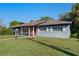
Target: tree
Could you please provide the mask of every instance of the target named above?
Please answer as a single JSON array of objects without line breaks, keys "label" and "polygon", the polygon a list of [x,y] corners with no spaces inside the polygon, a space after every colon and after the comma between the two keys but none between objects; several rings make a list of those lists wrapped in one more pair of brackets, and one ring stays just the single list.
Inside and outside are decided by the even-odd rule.
[{"label": "tree", "polygon": [[54,19],[48,16],[44,16],[43,18],[42,16],[40,20],[52,20]]},{"label": "tree", "polygon": [[58,20],[65,21],[74,21],[74,14],[73,16],[72,12],[67,12],[69,13],[61,14],[60,15],[60,19]]},{"label": "tree", "polygon": [[75,5],[74,3],[71,10],[72,11],[65,14],[62,14],[64,15],[60,17],[60,20],[72,21],[78,24],[79,22],[79,3],[76,3]]},{"label": "tree", "polygon": [[[79,37],[79,3],[77,3],[73,5],[72,10],[74,17],[75,21],[74,21],[76,29],[77,37],[78,39]],[[74,29],[73,28],[73,30],[74,30]]]},{"label": "tree", "polygon": [[74,13],[79,12],[79,3],[75,3],[77,4],[73,4],[72,11],[72,12],[76,12]]},{"label": "tree", "polygon": [[5,27],[2,31],[2,35],[13,35],[14,31],[13,33],[13,30]]},{"label": "tree", "polygon": [[12,35],[14,33],[13,30],[8,28],[4,26],[0,26],[0,35]]},{"label": "tree", "polygon": [[29,22],[39,21],[48,20],[52,20],[54,19],[48,16],[44,16],[42,17],[38,20],[32,20]]},{"label": "tree", "polygon": [[0,26],[4,25],[3,24],[3,20],[1,18],[0,20]]},{"label": "tree", "polygon": [[77,3],[73,5],[72,10],[72,11],[75,21],[76,24],[79,24],[79,3]]},{"label": "tree", "polygon": [[34,20],[30,20],[30,22],[34,22]]},{"label": "tree", "polygon": [[0,36],[2,33],[2,26],[0,24]]},{"label": "tree", "polygon": [[10,23],[10,27],[13,26],[20,25],[18,24],[23,24],[23,22],[15,21],[11,21]]},{"label": "tree", "polygon": [[4,20],[0,19],[0,35],[12,35],[13,34],[13,30],[8,28],[7,27],[3,25],[3,21]]},{"label": "tree", "polygon": [[71,34],[74,34],[79,32],[79,4],[77,3],[78,4],[73,4],[71,11],[72,12],[69,12],[65,14],[63,14],[60,18],[60,20],[68,21],[72,21],[71,30]]},{"label": "tree", "polygon": [[2,19],[0,19],[0,36],[2,32]]}]

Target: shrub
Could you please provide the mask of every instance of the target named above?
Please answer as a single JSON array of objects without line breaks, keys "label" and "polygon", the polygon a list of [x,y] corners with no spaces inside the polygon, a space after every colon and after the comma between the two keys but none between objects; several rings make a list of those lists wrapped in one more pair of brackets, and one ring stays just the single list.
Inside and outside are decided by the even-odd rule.
[{"label": "shrub", "polygon": [[13,30],[2,26],[0,28],[0,35],[12,35],[13,34]]},{"label": "shrub", "polygon": [[79,31],[77,34],[77,38],[79,38]]}]

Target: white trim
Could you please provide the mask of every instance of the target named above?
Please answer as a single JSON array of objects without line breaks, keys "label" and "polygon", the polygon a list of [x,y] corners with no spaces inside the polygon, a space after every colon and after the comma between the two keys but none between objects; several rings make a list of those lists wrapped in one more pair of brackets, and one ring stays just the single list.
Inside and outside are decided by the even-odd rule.
[{"label": "white trim", "polygon": [[39,26],[38,28],[37,26],[37,31],[40,32]]},{"label": "white trim", "polygon": [[29,28],[28,30],[29,38],[30,36],[30,27],[27,28]]},{"label": "white trim", "polygon": [[21,26],[21,37],[23,34],[23,28]]},{"label": "white trim", "polygon": [[48,32],[50,30],[47,25],[46,30]]},{"label": "white trim", "polygon": [[33,33],[32,31],[33,35],[34,37],[34,29],[35,27],[33,25]]},{"label": "white trim", "polygon": [[18,30],[16,27],[14,31],[15,31],[15,34],[16,36],[17,34],[16,30],[17,32]]}]

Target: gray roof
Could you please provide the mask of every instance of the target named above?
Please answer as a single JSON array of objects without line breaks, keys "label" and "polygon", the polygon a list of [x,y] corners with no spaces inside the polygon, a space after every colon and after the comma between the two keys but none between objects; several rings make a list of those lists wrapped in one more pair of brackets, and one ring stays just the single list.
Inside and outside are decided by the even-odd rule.
[{"label": "gray roof", "polygon": [[67,21],[63,21],[51,20],[45,20],[41,21],[35,21],[27,23],[22,24],[20,25],[12,26],[12,28],[17,27],[30,26],[39,26],[48,25],[52,25],[65,24],[71,24],[73,22]]}]

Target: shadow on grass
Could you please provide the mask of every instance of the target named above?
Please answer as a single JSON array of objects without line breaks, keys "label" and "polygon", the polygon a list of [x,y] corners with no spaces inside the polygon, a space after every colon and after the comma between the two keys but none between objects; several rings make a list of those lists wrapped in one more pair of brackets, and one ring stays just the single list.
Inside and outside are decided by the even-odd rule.
[{"label": "shadow on grass", "polygon": [[56,50],[64,53],[67,55],[73,56],[77,56],[77,55],[71,52],[64,50],[66,49],[60,48],[58,47],[53,45],[49,45],[45,43],[34,40],[31,38],[27,38],[30,40],[41,44],[48,47]]}]

